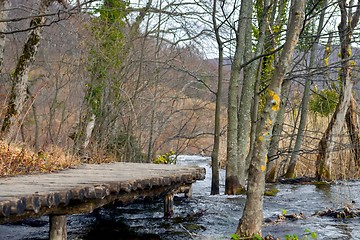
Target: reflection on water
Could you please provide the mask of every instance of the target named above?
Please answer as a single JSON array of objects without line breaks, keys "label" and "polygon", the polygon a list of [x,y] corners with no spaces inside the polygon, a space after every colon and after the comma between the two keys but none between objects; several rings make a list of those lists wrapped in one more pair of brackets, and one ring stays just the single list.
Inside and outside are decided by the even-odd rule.
[{"label": "reflection on water", "polygon": [[[235,230],[245,202],[245,196],[230,196],[224,195],[210,196],[211,171],[208,158],[197,156],[180,156],[176,164],[199,165],[207,168],[206,180],[195,182],[193,189],[193,199],[184,199],[181,194],[175,201],[175,217],[171,219],[162,219],[162,201],[136,203],[125,207],[120,206],[103,208],[91,214],[69,216],[68,227],[69,239],[82,239],[86,240],[107,239],[146,239],[150,240],[165,239],[173,240],[182,239],[227,239]],[[319,239],[360,239],[360,223],[359,218],[353,219],[337,220],[332,218],[311,216],[314,212],[325,209],[341,207],[345,203],[355,202],[356,207],[360,207],[360,181],[351,181],[349,182],[339,182],[334,185],[296,185],[278,184],[274,186],[280,190],[276,197],[264,197],[264,218],[273,218],[284,209],[289,213],[304,213],[307,218],[305,220],[291,221],[284,223],[279,223],[274,226],[266,226],[262,229],[264,234],[270,233],[275,236],[282,237],[287,234],[303,235],[305,228],[316,232]],[[48,239],[48,217],[43,217],[39,219],[10,225],[0,225],[0,239]],[[224,171],[221,171],[221,192],[224,192]]]}]

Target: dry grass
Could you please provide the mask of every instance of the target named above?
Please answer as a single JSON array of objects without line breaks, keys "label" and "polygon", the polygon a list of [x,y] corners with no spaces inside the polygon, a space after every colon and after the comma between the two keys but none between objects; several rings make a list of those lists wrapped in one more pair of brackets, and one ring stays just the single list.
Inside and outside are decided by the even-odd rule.
[{"label": "dry grass", "polygon": [[[322,117],[318,116],[316,117],[310,114],[307,125],[305,135],[303,141],[301,154],[300,153],[296,169],[297,173],[297,176],[305,176],[314,177],[316,168],[316,160],[318,152],[318,145],[320,140],[328,125],[330,118]],[[340,179],[344,180],[349,179],[357,179],[360,177],[360,173],[355,166],[355,161],[351,152],[351,145],[349,139],[347,130],[345,125],[340,136],[336,139],[335,148],[334,159],[332,163],[332,172],[334,179]],[[287,115],[285,125],[284,132],[280,144],[280,148],[283,153],[277,162],[281,167],[279,175],[281,176],[287,168],[291,152],[289,152],[291,142],[293,148],[295,137],[291,140],[293,132],[294,121],[292,116]]]},{"label": "dry grass", "polygon": [[69,168],[73,167],[80,164],[82,162],[80,160],[68,154],[61,149],[57,147],[51,147],[44,151],[40,151],[37,153],[32,152],[32,151],[25,147],[20,147],[20,145],[5,143],[7,142],[0,141],[0,177],[27,174],[40,173],[51,172]]}]

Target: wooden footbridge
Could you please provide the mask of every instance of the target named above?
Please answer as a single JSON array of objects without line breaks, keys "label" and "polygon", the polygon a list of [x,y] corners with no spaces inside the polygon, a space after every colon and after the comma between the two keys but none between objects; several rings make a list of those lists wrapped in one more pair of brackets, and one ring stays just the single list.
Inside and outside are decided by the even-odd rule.
[{"label": "wooden footbridge", "polygon": [[119,202],[123,204],[129,204],[138,199],[164,197],[164,214],[166,218],[173,214],[173,194],[182,192],[189,196],[191,195],[191,184],[197,180],[205,179],[205,169],[193,166],[129,163],[112,163],[110,164],[93,165],[87,164],[75,168],[53,173],[0,178],[0,224],[46,215],[50,215],[50,224],[49,239],[67,239],[66,226],[66,215],[91,212],[95,209],[110,203]]}]

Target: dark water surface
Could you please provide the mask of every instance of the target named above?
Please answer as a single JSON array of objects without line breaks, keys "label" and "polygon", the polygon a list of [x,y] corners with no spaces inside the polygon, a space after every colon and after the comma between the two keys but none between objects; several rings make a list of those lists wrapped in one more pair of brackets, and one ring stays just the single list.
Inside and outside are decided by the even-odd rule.
[{"label": "dark water surface", "polygon": [[[180,156],[177,164],[186,165],[190,164],[202,166],[207,168],[207,175],[205,181],[199,181],[193,185],[193,199],[184,199],[181,194],[175,201],[175,216],[170,219],[164,219],[162,212],[163,204],[161,200],[153,202],[139,202],[125,207],[117,206],[102,208],[92,214],[82,215],[73,215],[68,217],[68,239],[96,240],[145,239],[149,240],[166,239],[172,240],[183,239],[229,239],[230,234],[235,231],[245,202],[245,196],[230,196],[224,195],[210,196],[211,173],[209,163],[211,159],[198,156]],[[360,208],[360,181],[353,181],[349,182],[339,182],[333,185],[298,185],[278,184],[274,186],[281,191],[274,197],[265,197],[264,204],[264,217],[273,219],[285,209],[288,214],[303,212],[306,216],[305,220],[289,221],[263,227],[263,234],[270,233],[275,236],[283,238],[287,234],[296,234],[301,237],[306,229],[316,232],[319,239],[360,239],[360,218],[340,220],[326,217],[311,216],[314,212],[331,208],[340,208],[346,203],[355,202],[355,207]],[[16,224],[6,225],[0,225],[0,239],[12,240],[37,239],[48,239],[48,217],[43,217],[39,219],[24,221]],[[221,171],[221,182],[224,183],[224,172]],[[225,187],[222,183],[221,193]]]}]

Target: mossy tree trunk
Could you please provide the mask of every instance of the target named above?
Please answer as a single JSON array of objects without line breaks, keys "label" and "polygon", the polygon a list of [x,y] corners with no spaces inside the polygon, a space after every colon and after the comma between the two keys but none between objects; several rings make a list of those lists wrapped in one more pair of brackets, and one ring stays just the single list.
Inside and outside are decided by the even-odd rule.
[{"label": "mossy tree trunk", "polygon": [[[267,169],[266,174],[266,181],[272,182],[275,181],[276,176],[277,172],[277,161],[280,139],[283,128],[287,99],[283,97],[288,93],[288,85],[289,85],[288,81],[283,83],[281,94],[282,98],[280,106],[280,109],[277,114],[272,133],[272,137],[270,141],[268,157]],[[287,20],[288,15],[287,14],[288,4],[289,0],[280,0],[273,3],[269,23],[272,30],[267,36],[265,48],[268,52],[272,51],[281,44],[280,39],[280,34],[285,28],[285,24]],[[262,75],[262,84],[270,81],[271,75],[273,72],[273,66],[277,60],[277,56],[271,55],[264,58],[263,64]]]},{"label": "mossy tree trunk", "polygon": [[14,72],[12,76],[12,85],[9,99],[7,106],[6,112],[3,123],[1,128],[1,132],[2,138],[10,140],[15,140],[20,128],[21,122],[20,115],[23,109],[27,96],[28,76],[30,68],[35,59],[41,39],[42,35],[43,26],[45,22],[46,18],[41,15],[45,14],[48,8],[54,0],[41,0],[38,11],[38,16],[33,18],[30,23],[30,31],[28,37],[26,41],[21,55],[18,61]]},{"label": "mossy tree trunk", "polygon": [[340,72],[341,90],[338,103],[330,122],[319,143],[318,150],[319,152],[317,156],[316,169],[316,175],[319,180],[330,180],[332,177],[332,164],[334,156],[334,152],[335,142],[341,132],[352,94],[352,89],[354,84],[352,78],[352,62],[350,58],[351,56],[351,44],[352,34],[359,20],[360,14],[360,0],[357,3],[356,11],[352,14],[352,8],[355,6],[347,6],[347,0],[340,0],[338,3],[341,15],[341,21],[338,27],[340,42],[341,67]]},{"label": "mossy tree trunk", "polygon": [[[121,100],[121,90],[118,89],[121,84],[121,72],[131,53],[133,48],[134,40],[139,32],[139,28],[152,4],[152,0],[147,1],[145,7],[141,9],[129,28],[128,32],[122,31],[127,13],[126,7],[127,5],[126,1],[106,0],[99,8],[100,18],[94,18],[92,31],[96,40],[97,46],[92,49],[93,53],[89,68],[91,76],[85,96],[84,102],[85,108],[82,113],[76,130],[72,137],[74,140],[74,150],[77,155],[84,156],[91,155],[90,148],[90,143],[96,144],[96,146],[92,145],[93,149],[102,149],[111,145],[110,142],[114,136],[124,135],[121,151],[125,150],[122,155],[125,159],[129,160],[134,154],[132,153],[133,135],[133,124],[130,120],[124,124],[123,129],[114,129],[115,117],[110,113],[114,111]],[[118,140],[114,139],[115,143]]]},{"label": "mossy tree trunk", "polygon": [[268,150],[270,140],[273,126],[276,116],[276,114],[280,107],[280,96],[282,83],[288,68],[292,60],[294,49],[298,41],[300,32],[303,25],[305,4],[306,0],[293,0],[291,3],[291,16],[287,27],[286,40],[278,62],[277,63],[268,88],[267,90],[265,107],[264,108],[260,115],[259,124],[257,128],[257,136],[254,147],[254,150],[249,169],[249,173],[247,197],[242,217],[239,222],[236,232],[240,237],[251,237],[257,234],[261,234],[261,230],[263,217],[263,195],[265,188],[265,174]]},{"label": "mossy tree trunk", "polygon": [[[250,139],[250,133],[252,122],[252,116],[251,109],[254,105],[255,89],[255,84],[258,77],[258,73],[261,62],[259,58],[258,60],[253,61],[244,68],[244,78],[240,100],[238,115],[238,161],[239,181],[243,189],[245,189],[246,180],[248,171],[249,164],[247,156],[252,154],[248,145],[251,144]],[[267,21],[270,8],[270,4],[267,0],[263,2],[262,12],[262,16],[258,16],[259,20],[259,36],[254,55],[251,47],[253,43],[252,34],[252,24],[250,20],[246,27],[246,46],[244,56],[244,62],[246,63],[251,61],[254,57],[262,54],[264,46],[266,33],[266,28],[270,25]],[[252,20],[252,13],[253,5],[251,1],[247,6],[247,11],[248,13],[247,18]]]}]

